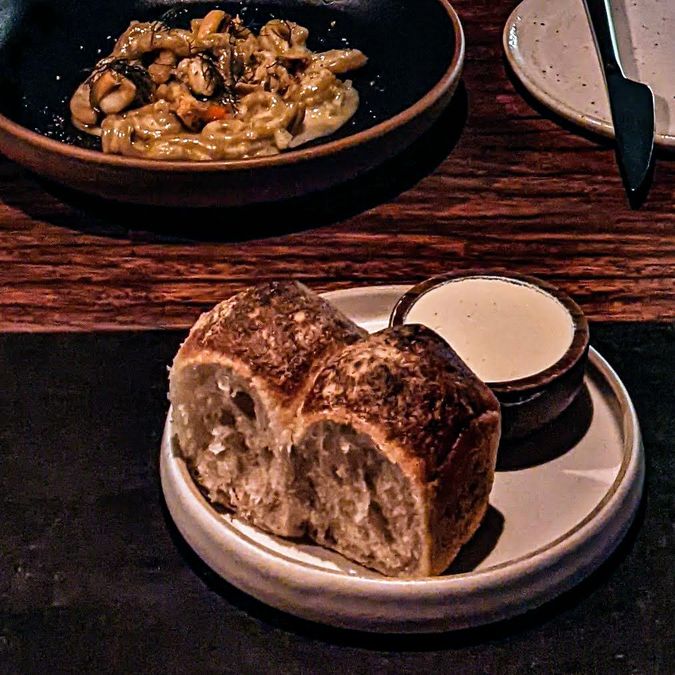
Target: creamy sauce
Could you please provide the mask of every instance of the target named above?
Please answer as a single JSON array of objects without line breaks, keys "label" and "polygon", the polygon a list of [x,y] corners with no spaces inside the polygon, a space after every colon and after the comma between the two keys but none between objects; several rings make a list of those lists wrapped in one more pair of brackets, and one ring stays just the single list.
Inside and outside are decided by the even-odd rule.
[{"label": "creamy sauce", "polygon": [[556,363],[567,351],[572,343],[574,332],[573,320],[567,309],[553,296],[536,287],[520,281],[495,277],[471,277],[451,281],[432,289],[420,297],[412,306],[405,319],[405,323],[420,323],[434,330],[446,340],[467,364],[483,381],[494,383],[518,379],[533,375]]}]

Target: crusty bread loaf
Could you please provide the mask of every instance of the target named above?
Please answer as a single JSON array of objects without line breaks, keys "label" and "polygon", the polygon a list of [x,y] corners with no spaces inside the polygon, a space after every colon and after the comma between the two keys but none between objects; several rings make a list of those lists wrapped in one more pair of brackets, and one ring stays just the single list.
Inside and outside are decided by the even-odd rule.
[{"label": "crusty bread loaf", "polygon": [[310,504],[307,533],[317,542],[388,575],[417,577],[442,573],[479,526],[489,502],[500,432],[499,404],[492,393],[436,333],[422,326],[406,325],[382,331],[343,349],[320,371],[301,408],[296,433],[296,446],[302,475],[307,477],[306,499]]},{"label": "crusty bread loaf", "polygon": [[227,300],[199,318],[175,358],[170,374],[170,399],[172,403],[174,429],[180,450],[197,482],[205,491],[211,501],[232,509],[259,527],[280,535],[295,536],[303,534],[306,520],[305,507],[293,496],[294,468],[291,458],[291,435],[297,411],[317,371],[331,354],[363,337],[365,332],[321,298],[297,282],[271,282],[251,287]]},{"label": "crusty bread loaf", "polygon": [[298,283],[276,283],[251,288],[225,302],[198,320],[176,357],[170,374],[170,396],[173,407],[173,426],[178,447],[194,477],[211,501],[225,506],[261,528],[285,536],[306,536],[386,575],[416,577],[442,573],[480,524],[492,485],[500,425],[499,406],[494,396],[436,333],[420,326],[398,326],[369,336],[348,319]]}]

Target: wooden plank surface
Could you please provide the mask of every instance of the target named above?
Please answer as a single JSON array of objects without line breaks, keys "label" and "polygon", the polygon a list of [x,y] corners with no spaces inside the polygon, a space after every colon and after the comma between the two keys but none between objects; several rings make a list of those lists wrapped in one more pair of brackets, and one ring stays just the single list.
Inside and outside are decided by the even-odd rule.
[{"label": "wooden plank surface", "polygon": [[57,330],[107,328],[184,327],[192,323],[199,312],[255,279],[298,277],[317,290],[367,283],[412,282],[447,270],[496,269],[530,273],[552,281],[572,293],[592,319],[615,321],[675,320],[675,156],[659,153],[652,191],[644,208],[632,212],[625,200],[610,144],[569,127],[528,99],[509,74],[501,51],[501,29],[515,3],[511,0],[459,0],[455,3],[468,36],[464,83],[452,105],[434,129],[400,157],[365,178],[323,195],[286,204],[201,214],[102,208],[44,185],[12,163],[0,158],[0,330]]}]

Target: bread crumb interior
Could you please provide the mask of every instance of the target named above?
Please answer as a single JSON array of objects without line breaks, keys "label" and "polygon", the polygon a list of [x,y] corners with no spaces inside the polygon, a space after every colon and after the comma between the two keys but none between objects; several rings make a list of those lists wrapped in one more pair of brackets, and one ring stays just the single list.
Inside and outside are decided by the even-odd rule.
[{"label": "bread crumb interior", "polygon": [[298,448],[300,468],[299,474],[307,477],[307,498],[310,504],[308,526],[310,537],[319,543],[367,566],[387,574],[403,575],[417,568],[421,550],[421,533],[420,512],[409,480],[398,467],[383,456],[369,436],[358,433],[350,426],[322,420],[311,427]]},{"label": "bread crumb interior", "polygon": [[229,369],[206,365],[181,370],[181,378],[190,378],[190,382],[183,381],[175,390],[190,392],[189,398],[174,402],[174,421],[181,450],[196,481],[211,501],[236,511],[256,525],[275,533],[287,536],[300,536],[304,531],[304,512],[290,496],[286,487],[293,482],[293,470],[288,449],[277,447],[270,431],[265,408],[246,382],[232,373]]}]

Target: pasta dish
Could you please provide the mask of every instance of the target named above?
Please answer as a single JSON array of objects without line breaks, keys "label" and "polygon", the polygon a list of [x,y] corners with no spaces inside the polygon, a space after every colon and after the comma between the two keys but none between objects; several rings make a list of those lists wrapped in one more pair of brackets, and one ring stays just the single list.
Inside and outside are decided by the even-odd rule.
[{"label": "pasta dish", "polygon": [[201,19],[192,19],[190,29],[168,27],[164,22],[132,22],[116,43],[110,55],[100,60],[88,78],[77,88],[70,101],[71,122],[81,131],[100,136],[103,152],[162,160],[226,160],[272,155],[335,132],[353,116],[359,106],[359,96],[351,81],[337,77],[364,65],[368,58],[358,49],[337,49],[315,53],[307,48],[308,29],[290,21],[275,19],[263,25],[257,35],[246,27],[239,17],[233,17],[220,10],[211,10]]}]

